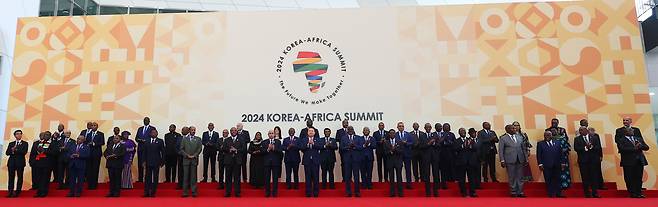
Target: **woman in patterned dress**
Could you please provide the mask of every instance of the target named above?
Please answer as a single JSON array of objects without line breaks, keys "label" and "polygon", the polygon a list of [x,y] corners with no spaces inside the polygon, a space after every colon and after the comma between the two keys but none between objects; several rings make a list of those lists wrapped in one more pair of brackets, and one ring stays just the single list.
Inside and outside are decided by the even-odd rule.
[{"label": "woman in patterned dress", "polygon": [[122,143],[126,148],[126,153],[124,157],[124,166],[122,174],[121,187],[121,188],[126,189],[132,189],[133,187],[132,172],[132,164],[136,150],[136,145],[134,141],[129,139],[129,137],[131,133],[127,131],[123,131],[121,134],[122,138]]}]

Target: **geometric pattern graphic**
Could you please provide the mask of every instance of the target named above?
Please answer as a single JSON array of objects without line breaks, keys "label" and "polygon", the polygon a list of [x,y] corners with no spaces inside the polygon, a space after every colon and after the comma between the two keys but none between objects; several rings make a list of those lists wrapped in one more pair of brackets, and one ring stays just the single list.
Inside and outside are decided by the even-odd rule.
[{"label": "geometric pattern graphic", "polygon": [[[647,153],[650,165],[645,168],[645,187],[654,189],[656,185],[658,157],[652,155],[656,146],[653,118],[649,100],[642,43],[636,17],[633,1],[602,0],[591,1],[461,5],[394,8],[396,34],[395,52],[399,61],[400,94],[395,96],[401,103],[402,120],[432,120],[458,127],[479,127],[482,121],[489,121],[500,134],[505,124],[518,120],[533,143],[541,139],[543,131],[553,118],[558,118],[573,139],[580,119],[586,118],[602,137],[604,157],[603,168],[606,181],[615,181],[622,189],[624,185],[613,130],[620,126],[622,117],[631,116],[653,149]],[[226,95],[225,79],[234,68],[220,68],[215,58],[228,53],[227,12],[179,14],[22,18],[18,20],[14,65],[4,137],[9,143],[13,129],[22,129],[28,141],[34,140],[39,131],[52,130],[61,122],[76,133],[89,121],[97,122],[101,131],[108,133],[115,125],[123,130],[136,130],[145,114],[160,122],[184,125],[213,121],[217,126],[228,126],[221,119],[228,109],[222,105]],[[320,54],[313,52],[299,53],[293,67],[294,72],[304,72],[311,92],[317,92],[323,85],[322,75],[327,72],[327,65],[320,63]],[[571,162],[573,179],[580,180],[574,152]],[[209,113],[190,110],[217,105]],[[533,164],[532,169],[535,178],[541,178],[539,169]],[[504,178],[504,170],[498,170],[498,178]],[[6,176],[0,176],[0,185],[6,182]],[[531,163],[537,163],[532,149]],[[358,84],[371,84],[367,81]]]},{"label": "geometric pattern graphic", "polygon": [[[442,122],[449,122],[456,126],[478,127],[482,121],[490,121],[494,128],[501,130],[505,125],[518,120],[533,142],[543,140],[543,130],[549,126],[551,118],[558,118],[567,130],[572,143],[576,134],[579,120],[585,117],[601,136],[604,155],[603,167],[605,180],[617,182],[620,188],[624,188],[622,172],[614,139],[614,130],[622,125],[622,117],[629,116],[640,129],[651,147],[655,148],[655,136],[649,100],[640,33],[632,1],[603,0],[570,2],[505,4],[434,7],[402,8],[398,15],[399,34],[403,46],[401,71],[403,108],[419,109],[404,111],[406,119],[430,118],[440,114]],[[650,163],[645,169],[645,187],[655,188],[658,159],[651,151],[646,153]],[[575,153],[571,153],[571,173],[577,181],[579,177]],[[535,178],[542,178],[539,168],[533,165],[532,169]],[[537,163],[533,148],[530,163]],[[421,100],[417,94],[426,94]]]},{"label": "geometric pattern graphic", "polygon": [[317,52],[300,51],[297,56],[297,60],[293,61],[293,66],[294,72],[306,72],[305,75],[309,85],[311,93],[315,93],[324,86],[324,82],[322,82],[322,77],[321,75],[326,73],[328,68],[328,64],[315,64],[322,60],[320,56]]}]

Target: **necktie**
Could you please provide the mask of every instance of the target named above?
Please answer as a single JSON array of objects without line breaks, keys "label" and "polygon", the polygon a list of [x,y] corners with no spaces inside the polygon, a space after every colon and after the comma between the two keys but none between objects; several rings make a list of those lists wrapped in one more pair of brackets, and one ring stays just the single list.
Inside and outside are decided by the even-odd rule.
[{"label": "necktie", "polygon": [[81,147],[81,144],[78,144],[77,149],[76,147],[76,152],[80,152],[79,151]]},{"label": "necktie", "polygon": [[517,142],[515,135],[511,135],[512,138],[515,143]]},{"label": "necktie", "polygon": [[145,136],[149,126],[148,125],[143,127],[143,132],[142,132],[144,136]]},{"label": "necktie", "polygon": [[113,150],[117,150],[116,149],[118,146],[118,144],[116,144],[113,146]]},{"label": "necktie", "polygon": [[548,142],[549,146],[550,147],[554,146],[553,145],[552,141],[550,141]]},{"label": "necktie", "polygon": [[590,143],[589,140],[588,136],[585,136],[585,142],[589,144]]},{"label": "necktie", "polygon": [[150,143],[155,143],[155,138],[152,138],[152,142]]},{"label": "necktie", "polygon": [[390,141],[392,146],[396,145],[394,143],[394,141],[396,139],[391,139],[391,141]]}]

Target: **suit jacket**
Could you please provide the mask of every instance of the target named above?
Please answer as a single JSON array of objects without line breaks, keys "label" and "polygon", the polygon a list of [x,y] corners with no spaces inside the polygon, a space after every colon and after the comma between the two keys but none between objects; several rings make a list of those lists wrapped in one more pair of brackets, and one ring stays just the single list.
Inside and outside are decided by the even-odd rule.
[{"label": "suit jacket", "polygon": [[202,143],[204,147],[203,152],[205,154],[213,153],[217,153],[217,152],[219,148],[219,138],[220,136],[218,132],[213,131],[211,135],[211,131],[207,131],[203,133],[202,138]]},{"label": "suit jacket", "polygon": [[163,165],[164,164],[165,156],[165,149],[164,142],[161,138],[156,138],[154,143],[150,140],[152,139],[150,138],[146,140],[147,141],[143,144],[143,148],[142,155],[144,157],[144,161],[148,167],[158,167]]},{"label": "suit jacket", "polygon": [[245,143],[244,147],[245,147],[246,150],[247,144],[251,142],[250,135],[249,131],[245,130],[240,130],[242,131],[238,131],[238,133],[237,137]]},{"label": "suit jacket", "polygon": [[589,141],[591,148],[588,148],[584,136],[577,136],[574,140],[574,149],[577,153],[578,157],[578,163],[586,163],[601,162],[601,156],[602,152],[601,143],[598,136],[587,135],[589,139]]},{"label": "suit jacket", "polygon": [[[22,168],[26,166],[26,160],[25,155],[27,154],[28,148],[28,142],[22,140],[18,143],[16,140],[9,143],[6,149],[6,153],[5,154],[9,157],[7,161],[7,165],[8,169],[13,169]],[[18,144],[15,151],[11,149]]]},{"label": "suit jacket", "polygon": [[[84,170],[86,167],[86,160],[89,158],[90,154],[90,147],[86,144],[82,144],[79,149],[78,147],[79,146],[75,143],[68,142],[70,143],[67,143],[67,152],[66,157],[69,157],[68,166],[70,168],[76,169],[80,169]],[[80,156],[75,158],[71,156],[77,153]]]},{"label": "suit jacket", "polygon": [[364,137],[366,136],[363,137],[365,142],[363,152],[363,157],[364,161],[374,161],[374,156],[373,149],[374,151],[377,147],[377,142],[373,136]]},{"label": "suit jacket", "polygon": [[167,155],[178,155],[179,153],[179,149],[178,142],[182,135],[176,132],[170,132],[166,134],[165,135],[165,139],[164,137],[166,151],[165,149]]},{"label": "suit jacket", "polygon": [[[283,149],[281,141],[276,139],[270,139],[274,141],[272,141],[271,142],[269,138],[262,141],[262,146],[263,146],[265,150],[264,159],[264,166],[280,166],[282,165],[282,161]],[[267,150],[272,142],[273,146],[273,150],[268,152]]]},{"label": "suit jacket", "polygon": [[[188,135],[188,137],[181,138],[181,142],[180,146],[179,153],[183,158],[181,163],[185,166],[191,165],[193,166],[197,166],[199,161],[199,155],[202,151],[202,139],[197,136],[193,136],[193,137]],[[193,158],[188,158],[187,156],[193,156]]]},{"label": "suit jacket", "polygon": [[527,157],[525,148],[525,144],[522,136],[513,135],[516,136],[516,143],[509,134],[505,134],[500,138],[499,147],[499,157],[501,162],[504,162],[509,164],[514,163],[527,163]]},{"label": "suit jacket", "polygon": [[[345,135],[346,137],[348,133],[347,132],[347,128],[341,128],[337,130],[336,131],[336,137],[335,137],[337,142],[340,143],[340,142]],[[340,153],[342,153],[341,151]]]},{"label": "suit jacket", "polygon": [[462,138],[458,138],[455,140],[453,149],[454,149],[456,154],[455,159],[455,165],[460,166],[469,166],[476,167],[480,165],[480,157],[478,152],[478,148],[475,145],[475,140],[471,140],[470,138],[464,137],[464,141]]},{"label": "suit jacket", "polygon": [[299,138],[295,137],[291,138],[287,137],[283,139],[283,150],[285,151],[284,160],[285,163],[299,163],[301,162],[301,158],[299,148]]},{"label": "suit jacket", "polygon": [[414,147],[419,154],[420,157],[424,160],[430,160],[432,155],[431,149],[431,145],[429,145],[430,137],[429,137],[427,132],[423,132],[421,131],[415,142],[415,146]]},{"label": "suit jacket", "polygon": [[[307,134],[308,128],[304,128],[300,131],[299,138],[302,139],[307,137]],[[320,133],[317,128],[313,127],[310,128],[316,129],[315,130],[315,138],[320,138]]]},{"label": "suit jacket", "polygon": [[378,156],[383,155],[384,151],[384,149],[383,142],[386,141],[386,134],[389,133],[385,130],[377,130],[372,133],[372,135],[374,138],[377,144],[375,152]]},{"label": "suit jacket", "polygon": [[97,131],[92,131],[88,133],[86,132],[88,131],[82,131],[85,133],[83,134],[86,138],[85,143],[89,145],[90,147],[90,156],[99,157],[103,156],[102,155],[102,146],[105,145],[105,137],[103,132]]},{"label": "suit jacket", "polygon": [[354,134],[351,142],[348,134],[341,139],[340,144],[340,150],[342,153],[342,161],[346,164],[359,163],[363,160],[363,156],[362,152],[364,148],[365,141],[362,137]]},{"label": "suit jacket", "polygon": [[[137,131],[135,133],[135,140],[138,144],[138,152],[144,151],[142,146],[145,142],[146,144],[147,139],[150,139],[150,131],[157,128],[150,125],[148,126],[143,126],[139,127]],[[147,127],[146,130],[143,128]]]},{"label": "suit jacket", "polygon": [[[320,163],[320,150],[324,148],[325,143],[324,143],[323,139],[316,137],[311,138],[307,137],[304,137],[299,139],[299,143],[300,149],[303,153],[302,162],[303,165],[319,165]],[[309,140],[309,139],[313,139],[314,144],[310,145],[308,144]]]},{"label": "suit jacket", "polygon": [[[439,162],[441,158],[441,154],[440,156],[441,150],[440,145],[438,140],[440,139],[438,135],[442,132],[432,132],[428,134],[426,133],[428,136],[427,141],[428,141],[427,145],[427,149],[426,149],[430,162]],[[435,142],[431,144],[428,142],[432,140],[435,140]]]},{"label": "suit jacket", "polygon": [[[237,137],[230,137],[225,139],[223,144],[220,150],[224,153],[223,162],[224,165],[241,165],[243,162],[242,156],[246,155],[246,150],[245,143],[236,136]],[[231,147],[235,148],[236,149],[235,153],[230,151]]]},{"label": "suit jacket", "polygon": [[481,150],[482,156],[483,157],[490,155],[494,155],[498,153],[495,143],[499,143],[498,137],[495,131],[491,130],[488,131],[484,129],[483,129],[477,133],[477,139],[481,146]]},{"label": "suit jacket", "polygon": [[395,137],[401,141],[401,143],[406,143],[407,144],[401,144],[401,148],[403,149],[403,158],[408,159],[410,159],[412,156],[412,147],[414,144],[414,139],[413,135],[408,132],[404,131],[401,135],[400,132],[396,132],[396,133]]},{"label": "suit jacket", "polygon": [[615,141],[617,145],[618,150],[621,155],[621,159],[620,164],[622,166],[633,166],[640,165],[644,166],[648,165],[648,161],[642,151],[648,151],[649,147],[644,141],[642,137],[636,136],[632,137],[638,142],[640,147],[636,148],[634,143],[628,137],[624,136],[625,137],[618,137]]},{"label": "suit jacket", "polygon": [[537,143],[536,154],[538,164],[545,167],[556,167],[566,163],[568,161],[562,157],[562,149],[559,141],[553,139],[553,145],[550,147],[547,141],[541,141]]},{"label": "suit jacket", "polygon": [[320,155],[321,163],[335,163],[336,161],[336,157],[335,152],[338,148],[337,140],[336,138],[328,137],[322,137],[324,138],[320,138],[325,142],[325,144],[320,152]]},{"label": "suit jacket", "polygon": [[[122,169],[124,165],[123,160],[124,162],[124,157],[126,153],[126,149],[124,145],[119,142],[117,147],[115,149],[114,145],[116,144],[108,145],[104,153],[104,155],[106,159],[106,168],[117,169]],[[115,155],[111,157],[110,158],[111,155]]]},{"label": "suit jacket", "polygon": [[50,141],[44,142],[43,145],[41,139],[34,144],[33,145],[30,151],[31,156],[34,160],[33,161],[33,167],[51,167],[53,163],[52,161],[54,155],[59,148],[57,144]]},{"label": "suit jacket", "polygon": [[397,138],[392,138],[395,140],[394,143],[391,143],[391,139],[386,140],[383,142],[384,154],[386,157],[385,162],[387,167],[389,168],[398,167],[398,168],[402,166],[404,151],[402,143],[400,139],[396,137]]},{"label": "suit jacket", "polygon": [[[74,144],[76,143],[76,140],[72,138],[61,138],[64,139],[61,143],[60,148],[60,156],[58,156],[58,162],[63,163],[67,163],[69,159],[68,155],[67,157],[68,151],[68,147],[69,143]],[[64,147],[62,150],[61,146],[65,146]]]},{"label": "suit jacket", "polygon": [[[615,134],[615,140],[617,140],[619,138],[624,138],[626,133],[625,131],[625,127],[622,126],[622,127],[616,129]],[[631,126],[630,129],[631,127],[634,133],[634,136],[639,137],[643,137],[639,128]]]}]

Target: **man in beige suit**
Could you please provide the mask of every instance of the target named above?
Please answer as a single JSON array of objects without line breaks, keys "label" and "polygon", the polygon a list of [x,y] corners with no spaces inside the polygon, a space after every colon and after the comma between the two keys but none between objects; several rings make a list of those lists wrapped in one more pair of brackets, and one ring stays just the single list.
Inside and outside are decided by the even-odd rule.
[{"label": "man in beige suit", "polygon": [[523,191],[523,183],[521,179],[523,175],[523,167],[528,164],[526,152],[524,146],[523,137],[516,134],[516,128],[511,125],[505,125],[506,134],[500,137],[499,148],[499,156],[502,167],[507,169],[510,191],[512,197],[519,197],[521,198],[526,197]]},{"label": "man in beige suit", "polygon": [[182,197],[188,197],[190,189],[192,193],[192,197],[197,197],[197,170],[199,154],[200,154],[202,150],[202,146],[201,137],[195,136],[196,128],[192,126],[193,127],[189,127],[189,134],[181,140],[180,148],[179,152],[183,158],[182,163],[184,169],[183,172],[184,173],[183,180],[183,193]]}]

